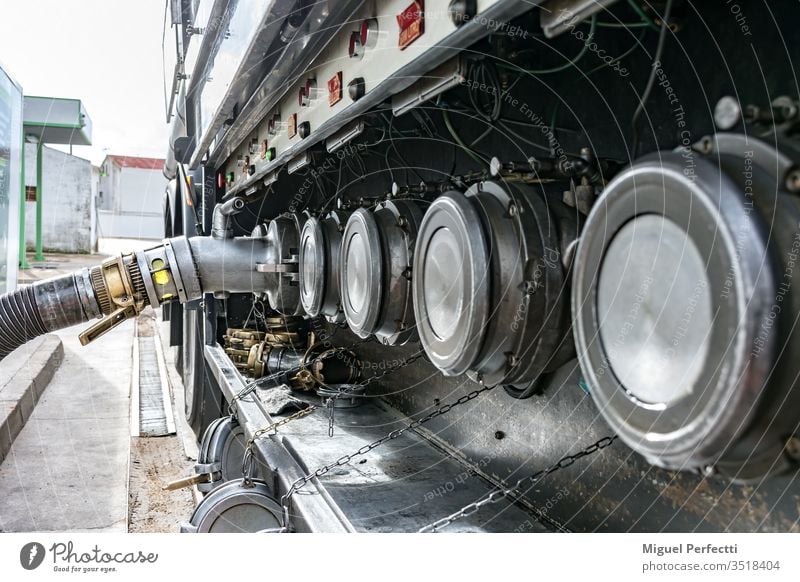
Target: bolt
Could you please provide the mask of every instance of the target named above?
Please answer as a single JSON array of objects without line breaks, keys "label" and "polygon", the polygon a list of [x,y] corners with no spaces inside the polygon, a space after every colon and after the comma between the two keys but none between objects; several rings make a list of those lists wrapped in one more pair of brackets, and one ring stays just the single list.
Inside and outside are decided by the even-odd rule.
[{"label": "bolt", "polygon": [[800,437],[793,436],[788,439],[785,448],[786,454],[792,459],[796,461],[800,461]]},{"label": "bolt", "polygon": [[718,128],[724,131],[732,129],[740,121],[742,114],[741,108],[738,101],[733,96],[723,96],[717,103],[715,107],[714,114],[715,122]]},{"label": "bolt", "polygon": [[475,16],[477,12],[477,0],[451,0],[448,10],[451,20],[456,26],[460,26],[469,21],[469,19]]},{"label": "bolt", "polygon": [[795,193],[800,192],[800,169],[794,168],[787,172],[785,183],[786,183],[786,188],[791,192]]},{"label": "bolt", "polygon": [[510,203],[507,210],[508,217],[513,217],[517,216],[518,212],[518,208],[516,204],[514,203]]}]

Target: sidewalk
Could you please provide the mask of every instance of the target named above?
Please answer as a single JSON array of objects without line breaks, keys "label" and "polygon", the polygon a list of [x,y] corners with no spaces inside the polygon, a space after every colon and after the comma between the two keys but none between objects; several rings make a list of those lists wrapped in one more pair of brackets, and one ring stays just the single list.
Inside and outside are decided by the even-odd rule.
[{"label": "sidewalk", "polygon": [[54,335],[47,335],[35,339],[16,350],[0,363],[0,463],[7,456],[15,439],[31,416],[38,401],[60,365],[63,358],[63,349],[61,339]]},{"label": "sidewalk", "polygon": [[[178,531],[178,524],[188,518],[194,506],[191,490],[169,493],[160,490],[164,483],[191,474],[192,462],[187,459],[179,436],[131,439],[130,397],[133,366],[134,322],[128,321],[84,348],[76,336],[88,323],[38,338],[23,346],[0,363],[0,532],[41,531]],[[20,284],[27,284],[99,264],[108,254],[76,255],[48,254],[44,263],[31,263],[33,268],[20,272]],[[151,246],[151,241],[112,241],[113,251]],[[185,441],[194,444],[185,424],[182,403],[176,415]],[[172,387],[182,398],[182,386],[172,366],[167,366]]]},{"label": "sidewalk", "polygon": [[129,446],[129,399],[133,334],[133,322],[126,322],[86,348],[79,345],[77,327],[61,331],[57,334],[63,343],[64,360],[0,467],[0,531],[126,531]]}]

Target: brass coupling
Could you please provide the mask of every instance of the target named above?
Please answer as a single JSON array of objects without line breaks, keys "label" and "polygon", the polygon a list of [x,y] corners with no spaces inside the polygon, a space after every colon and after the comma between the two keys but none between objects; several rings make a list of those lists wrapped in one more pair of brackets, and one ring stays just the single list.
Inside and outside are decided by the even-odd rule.
[{"label": "brass coupling", "polygon": [[78,335],[82,345],[86,345],[112,329],[127,319],[135,317],[148,305],[147,295],[141,272],[133,253],[125,253],[110,258],[90,270],[90,280],[103,318]]}]

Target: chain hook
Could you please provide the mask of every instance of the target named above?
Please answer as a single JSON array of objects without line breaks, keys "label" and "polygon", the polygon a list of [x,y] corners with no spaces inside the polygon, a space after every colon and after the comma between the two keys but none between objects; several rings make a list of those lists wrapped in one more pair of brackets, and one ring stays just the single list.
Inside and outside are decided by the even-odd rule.
[{"label": "chain hook", "polygon": [[249,488],[253,487],[254,470],[255,466],[253,448],[255,442],[251,439],[248,443],[243,456],[242,465],[243,486]]}]

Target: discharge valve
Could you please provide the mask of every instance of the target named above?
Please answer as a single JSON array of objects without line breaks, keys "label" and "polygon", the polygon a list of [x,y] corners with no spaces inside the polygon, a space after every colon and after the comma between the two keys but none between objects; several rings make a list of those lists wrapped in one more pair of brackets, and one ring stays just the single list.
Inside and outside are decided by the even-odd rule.
[{"label": "discharge valve", "polygon": [[100,318],[78,336],[85,346],[126,320],[137,316],[148,306],[156,307],[167,301],[176,300],[185,302],[200,298],[206,293],[262,293],[266,286],[268,276],[256,270],[256,263],[266,263],[268,241],[260,237],[174,237],[149,249],[128,253],[107,259],[97,266],[83,269],[67,275],[51,278],[0,296],[0,361],[17,348],[36,336]]}]

